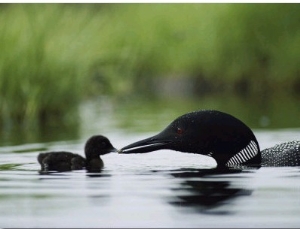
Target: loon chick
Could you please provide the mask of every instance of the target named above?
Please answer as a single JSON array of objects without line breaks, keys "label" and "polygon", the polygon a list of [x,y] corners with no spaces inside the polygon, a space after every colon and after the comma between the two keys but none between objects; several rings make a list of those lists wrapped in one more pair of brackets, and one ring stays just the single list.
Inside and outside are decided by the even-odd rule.
[{"label": "loon chick", "polygon": [[158,134],[149,138],[136,142],[122,148],[119,153],[129,154],[132,153],[144,153],[162,149],[169,149],[183,152],[200,154],[212,157],[217,163],[218,167],[227,167],[243,165],[250,166],[300,166],[300,148],[299,150],[300,141],[296,141],[285,143],[260,151],[259,143],[251,129],[241,121],[229,114],[214,110],[201,110],[185,114],[177,118],[162,131]]},{"label": "loon chick", "polygon": [[38,161],[41,165],[41,170],[46,171],[53,170],[63,172],[61,171],[80,170],[84,168],[91,172],[95,172],[99,171],[103,168],[104,164],[100,156],[112,152],[118,151],[115,149],[107,138],[101,135],[97,135],[90,137],[87,141],[85,145],[85,151],[86,159],[80,155],[69,152],[62,151],[56,152],[52,152],[40,153],[37,158]]}]

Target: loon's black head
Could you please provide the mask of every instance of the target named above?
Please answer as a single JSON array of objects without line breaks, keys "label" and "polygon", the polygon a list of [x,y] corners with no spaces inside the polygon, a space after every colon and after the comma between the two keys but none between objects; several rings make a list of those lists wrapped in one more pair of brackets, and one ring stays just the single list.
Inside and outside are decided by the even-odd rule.
[{"label": "loon's black head", "polygon": [[228,114],[219,111],[211,110],[202,110],[189,113],[179,117],[176,119],[160,133],[151,137],[134,143],[124,147],[120,151],[120,153],[128,154],[131,153],[144,153],[156,150],[165,149],[169,149],[184,152],[193,153],[197,153],[213,157],[219,166],[246,165],[255,165],[261,163],[261,158],[259,145],[251,129],[238,119]]},{"label": "loon's black head", "polygon": [[86,158],[88,159],[95,158],[99,158],[100,155],[103,155],[112,152],[117,152],[117,149],[114,148],[109,140],[104,136],[100,135],[97,135],[90,137],[87,141],[85,145],[85,150]]}]

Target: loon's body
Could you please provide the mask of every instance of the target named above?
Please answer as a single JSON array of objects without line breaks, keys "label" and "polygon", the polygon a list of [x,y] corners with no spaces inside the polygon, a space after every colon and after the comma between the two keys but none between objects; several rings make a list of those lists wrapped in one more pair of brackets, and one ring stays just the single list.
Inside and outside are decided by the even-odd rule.
[{"label": "loon's body", "polygon": [[262,159],[262,166],[300,166],[300,141],[290,141],[284,143],[278,144],[273,147],[265,149],[261,151]]},{"label": "loon's body", "polygon": [[202,110],[189,113],[181,116],[176,119],[160,133],[154,136],[131,144],[122,148],[119,152],[127,154],[130,153],[144,153],[161,149],[168,149],[190,153],[196,153],[213,157],[216,160],[218,167],[228,167],[240,165],[255,166],[296,166],[300,165],[300,152],[299,147],[300,141],[295,141],[278,145],[261,151],[257,140],[251,129],[241,121],[233,116],[219,111],[211,110]]},{"label": "loon's body", "polygon": [[85,168],[91,172],[98,172],[103,168],[104,164],[100,156],[112,152],[117,151],[112,145],[109,140],[105,137],[101,135],[97,135],[89,138],[85,145],[85,152],[86,158],[74,153],[62,151],[56,152],[52,152],[40,153],[37,158],[38,161],[41,165],[41,171],[60,171],[80,170]]}]

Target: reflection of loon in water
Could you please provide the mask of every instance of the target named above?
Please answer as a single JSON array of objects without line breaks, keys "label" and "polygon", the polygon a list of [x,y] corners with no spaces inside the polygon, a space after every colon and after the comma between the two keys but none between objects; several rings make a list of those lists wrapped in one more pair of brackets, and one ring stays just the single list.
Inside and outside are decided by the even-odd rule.
[{"label": "reflection of loon in water", "polygon": [[218,167],[233,167],[238,165],[257,166],[300,166],[300,141],[294,141],[283,143],[261,151],[257,140],[251,129],[238,119],[228,114],[219,111],[211,110],[203,110],[189,113],[182,116],[176,119],[160,133],[151,137],[134,143],[122,148],[120,152],[125,154],[134,153],[144,153],[156,150],[165,149],[169,149],[183,152],[200,154],[212,157],[216,160]]},{"label": "reflection of loon in water", "polygon": [[173,188],[171,189],[175,195],[175,200],[168,201],[171,205],[179,207],[191,207],[195,210],[203,213],[218,214],[230,214],[231,212],[230,208],[217,208],[229,204],[233,200],[239,197],[248,196],[252,195],[252,190],[248,189],[241,184],[241,180],[246,178],[240,174],[246,172],[238,169],[223,170],[217,169],[202,169],[198,170],[186,169],[182,169],[175,171],[170,171],[169,174],[176,178],[183,180],[178,188]]}]

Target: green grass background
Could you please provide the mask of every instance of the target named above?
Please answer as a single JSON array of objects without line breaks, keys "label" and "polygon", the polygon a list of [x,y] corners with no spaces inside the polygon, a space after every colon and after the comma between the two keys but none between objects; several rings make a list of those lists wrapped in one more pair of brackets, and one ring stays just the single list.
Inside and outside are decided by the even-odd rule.
[{"label": "green grass background", "polygon": [[17,126],[25,127],[38,126],[47,122],[64,123],[72,122],[81,102],[92,97],[104,95],[119,99],[139,97],[144,95],[149,99],[155,96],[155,81],[164,79],[177,80],[184,77],[199,89],[192,92],[193,97],[217,94],[264,98],[268,94],[287,94],[298,97],[300,89],[300,4],[206,4],[200,4],[0,4],[0,124],[4,130]]}]

